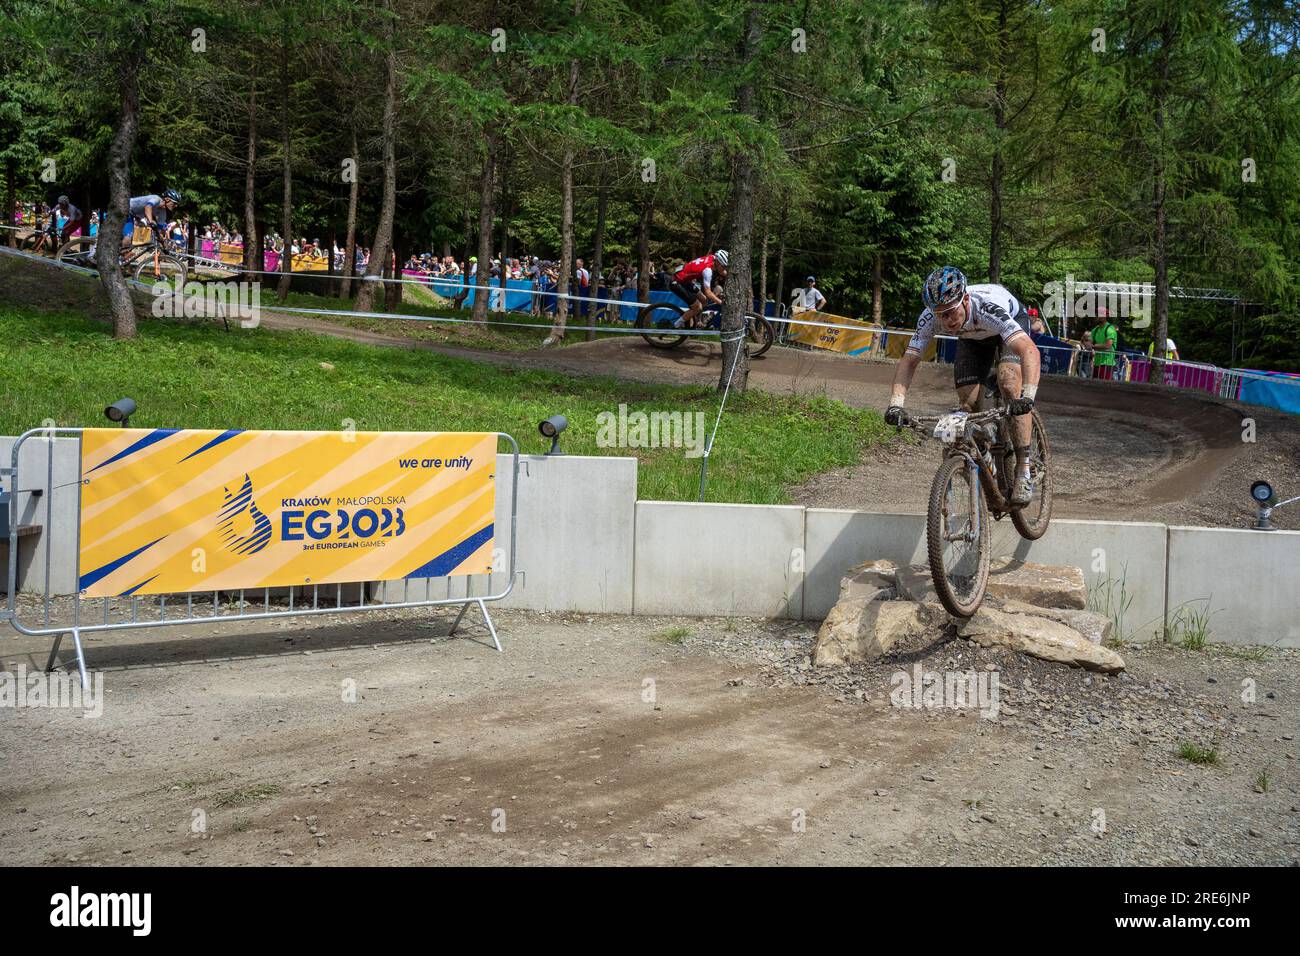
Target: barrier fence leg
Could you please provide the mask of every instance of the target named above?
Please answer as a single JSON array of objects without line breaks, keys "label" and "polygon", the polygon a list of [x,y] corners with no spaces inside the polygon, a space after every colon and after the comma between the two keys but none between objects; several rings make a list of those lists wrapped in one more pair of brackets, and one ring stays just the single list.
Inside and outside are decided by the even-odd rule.
[{"label": "barrier fence leg", "polygon": [[76,657],[83,690],[88,690],[90,686],[87,676],[83,649],[78,628],[74,628],[71,632],[76,650]]},{"label": "barrier fence leg", "polygon": [[45,670],[48,673],[54,670],[57,660],[57,655],[63,635],[58,633],[55,638],[54,642],[52,646]]},{"label": "barrier fence leg", "polygon": [[470,605],[475,603],[479,608],[497,651],[502,652],[502,648],[493,622],[487,609],[485,601],[481,599],[472,599],[463,604],[447,636],[454,636],[454,635]]},{"label": "barrier fence leg", "polygon": [[494,625],[484,601],[480,598],[478,605],[492,637],[496,649],[501,653],[502,649]]},{"label": "barrier fence leg", "polygon": [[[74,628],[70,631],[75,647],[75,656],[83,689],[89,689],[89,683],[85,663],[84,652],[80,637],[79,629]],[[53,671],[57,662],[57,655],[64,634],[60,633],[55,637],[45,669],[47,673]]]},{"label": "barrier fence leg", "polygon": [[448,636],[453,636],[455,633],[471,602],[465,602],[461,607],[455,620],[448,633]]}]

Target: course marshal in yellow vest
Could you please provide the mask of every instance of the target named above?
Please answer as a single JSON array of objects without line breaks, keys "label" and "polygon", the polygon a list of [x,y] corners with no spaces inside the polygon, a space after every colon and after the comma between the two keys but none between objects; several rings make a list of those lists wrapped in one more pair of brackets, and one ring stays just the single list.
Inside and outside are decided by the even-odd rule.
[{"label": "course marshal in yellow vest", "polygon": [[84,598],[311,585],[487,573],[493,569],[496,433],[88,429],[82,435],[79,588]]}]

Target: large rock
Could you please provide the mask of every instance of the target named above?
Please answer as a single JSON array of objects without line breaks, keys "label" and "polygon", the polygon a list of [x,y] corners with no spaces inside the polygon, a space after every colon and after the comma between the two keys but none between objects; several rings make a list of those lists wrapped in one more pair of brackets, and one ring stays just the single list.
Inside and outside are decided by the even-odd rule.
[{"label": "large rock", "polygon": [[1105,644],[1110,638],[1113,631],[1113,623],[1108,617],[1085,610],[1037,607],[1020,601],[1011,600],[1005,602],[1001,609],[1009,613],[1034,615],[1048,618],[1071,627],[1095,644]]},{"label": "large rock", "polygon": [[898,594],[900,598],[921,603],[937,603],[939,599],[934,588],[932,575],[928,566],[914,565],[898,568],[895,577]]},{"label": "large rock", "polygon": [[934,607],[905,601],[885,600],[890,591],[882,590],[871,598],[852,598],[839,601],[824,621],[818,633],[812,657],[816,666],[833,666],[874,659],[890,651],[899,641],[920,635],[942,621],[943,617]]},{"label": "large rock", "polygon": [[1045,660],[1107,673],[1115,673],[1124,669],[1124,661],[1115,651],[1094,643],[1077,631],[1061,622],[1037,615],[1014,613],[982,607],[975,615],[960,626],[959,634],[982,646],[1001,646]]},{"label": "large rock", "polygon": [[[998,604],[1015,601],[1032,606],[1083,610],[1086,606],[1087,590],[1080,568],[1027,563],[1004,558],[991,562],[985,597]],[[929,567],[923,564],[897,568],[895,580],[899,597],[922,603],[936,603],[938,599]]]},{"label": "large rock", "polygon": [[1087,590],[1082,570],[1076,567],[1046,565],[1024,562],[1009,558],[999,558],[991,563],[986,593],[1003,601],[1016,601],[1042,608],[1065,608],[1083,610],[1087,605]]},{"label": "large rock", "polygon": [[897,566],[894,562],[883,559],[864,563],[849,569],[841,580],[839,600],[871,598],[876,592],[894,589]]}]

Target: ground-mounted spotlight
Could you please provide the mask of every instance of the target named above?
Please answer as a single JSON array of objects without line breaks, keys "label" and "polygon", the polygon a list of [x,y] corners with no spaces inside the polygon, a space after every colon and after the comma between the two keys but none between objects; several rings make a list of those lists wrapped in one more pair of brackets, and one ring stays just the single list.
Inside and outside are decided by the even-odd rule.
[{"label": "ground-mounted spotlight", "polygon": [[1270,520],[1271,513],[1277,504],[1276,494],[1270,483],[1264,480],[1257,480],[1250,486],[1250,494],[1257,507],[1257,520],[1254,528],[1258,530],[1276,530]]},{"label": "ground-mounted spotlight", "polygon": [[554,415],[539,423],[539,431],[543,436],[552,439],[551,449],[545,454],[549,455],[563,455],[559,445],[559,436],[568,426],[567,418],[562,415]]},{"label": "ground-mounted spotlight", "polygon": [[104,413],[109,421],[120,424],[121,427],[129,427],[129,418],[137,411],[137,403],[132,399],[128,397],[119,400],[105,408]]}]

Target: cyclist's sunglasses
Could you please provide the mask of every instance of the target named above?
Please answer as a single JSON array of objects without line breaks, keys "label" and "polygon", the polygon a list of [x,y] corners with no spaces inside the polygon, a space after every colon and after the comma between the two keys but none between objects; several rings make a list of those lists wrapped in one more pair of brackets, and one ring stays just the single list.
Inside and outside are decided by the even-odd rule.
[{"label": "cyclist's sunglasses", "polygon": [[942,322],[946,322],[962,313],[965,306],[965,296],[945,308],[932,311],[936,319]]}]

